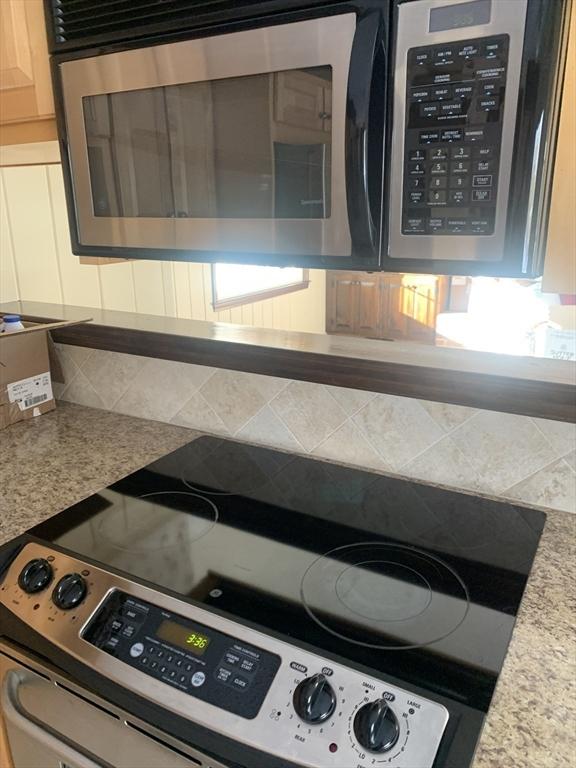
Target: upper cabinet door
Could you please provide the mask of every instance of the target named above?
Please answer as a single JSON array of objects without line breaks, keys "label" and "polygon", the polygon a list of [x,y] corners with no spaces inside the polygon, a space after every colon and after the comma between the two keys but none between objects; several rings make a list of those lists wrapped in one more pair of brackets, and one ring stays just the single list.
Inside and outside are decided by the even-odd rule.
[{"label": "upper cabinet door", "polygon": [[50,69],[46,38],[42,0],[0,0],[0,144],[10,144],[52,140],[57,137],[54,119],[54,106],[50,76]]}]

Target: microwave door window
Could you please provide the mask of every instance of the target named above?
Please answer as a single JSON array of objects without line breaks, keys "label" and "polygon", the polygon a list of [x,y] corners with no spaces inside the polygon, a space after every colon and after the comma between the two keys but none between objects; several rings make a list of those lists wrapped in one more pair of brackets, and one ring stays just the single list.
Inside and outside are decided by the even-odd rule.
[{"label": "microwave door window", "polygon": [[115,217],[146,217],[169,218],[174,216],[174,199],[170,161],[170,145],[163,89],[157,88],[93,96],[84,98],[84,109],[94,216]]},{"label": "microwave door window", "polygon": [[331,216],[331,175],[332,131],[331,126],[332,70],[330,66],[301,69],[83,97],[83,102],[93,208],[95,217],[231,219],[325,219]]}]

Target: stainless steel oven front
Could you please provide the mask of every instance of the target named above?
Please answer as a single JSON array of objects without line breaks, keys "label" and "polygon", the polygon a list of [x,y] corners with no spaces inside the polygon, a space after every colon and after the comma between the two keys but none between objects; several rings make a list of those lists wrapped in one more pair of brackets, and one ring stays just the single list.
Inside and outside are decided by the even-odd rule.
[{"label": "stainless steel oven front", "polygon": [[291,257],[295,263],[311,254],[317,257],[351,257],[352,243],[347,206],[346,131],[350,68],[357,25],[356,13],[343,14],[72,59],[58,63],[78,246],[118,249],[117,256],[127,249],[174,252],[179,259],[194,250],[209,260],[234,252],[237,260],[253,261],[261,255]]}]

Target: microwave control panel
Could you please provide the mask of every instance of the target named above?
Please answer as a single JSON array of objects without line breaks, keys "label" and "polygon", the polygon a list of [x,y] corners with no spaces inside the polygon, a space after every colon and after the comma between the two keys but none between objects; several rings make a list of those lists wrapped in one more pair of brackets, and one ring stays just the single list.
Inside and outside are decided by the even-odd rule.
[{"label": "microwave control panel", "polygon": [[409,49],[407,53],[407,68],[402,215],[402,235],[453,235],[488,236],[494,234],[495,222],[509,43],[509,35],[497,35]]}]

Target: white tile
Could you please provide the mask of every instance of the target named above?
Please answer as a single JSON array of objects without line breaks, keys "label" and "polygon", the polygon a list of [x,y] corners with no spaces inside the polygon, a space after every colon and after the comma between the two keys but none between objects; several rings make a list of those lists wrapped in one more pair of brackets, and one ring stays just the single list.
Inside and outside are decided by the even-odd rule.
[{"label": "white tile", "polygon": [[262,396],[267,403],[283,390],[290,382],[290,380],[283,378],[250,373],[249,376],[251,382]]},{"label": "white tile", "polygon": [[483,487],[493,492],[499,492],[516,484],[549,464],[556,458],[556,454],[542,434],[529,417],[518,416],[510,414],[481,411],[451,434],[452,439],[478,473],[478,477]]},{"label": "white tile", "polygon": [[450,438],[446,436],[410,462],[402,467],[402,474],[429,482],[457,488],[472,490],[480,490],[478,475],[472,466]]},{"label": "white tile", "polygon": [[78,370],[77,374],[70,383],[64,389],[60,394],[60,399],[90,407],[104,409],[104,403],[95,391],[88,380],[82,372]]},{"label": "white tile", "polygon": [[348,416],[353,415],[372,400],[376,395],[376,393],[328,385],[325,385],[325,387],[335,399]]},{"label": "white tile", "polygon": [[211,370],[202,367],[171,361],[152,359],[146,359],[144,364],[125,393],[114,406],[113,411],[163,421],[170,421],[184,406]]},{"label": "white tile", "polygon": [[267,403],[260,391],[260,386],[253,381],[251,375],[246,373],[226,370],[216,370],[216,372],[201,389],[202,395],[233,435],[238,430]]},{"label": "white tile", "polygon": [[477,409],[468,407],[437,402],[419,400],[422,406],[434,420],[444,431],[449,432],[462,424],[478,412]]},{"label": "white tile", "polygon": [[95,351],[92,347],[84,347],[65,344],[67,345],[58,345],[58,347],[68,354],[76,365],[81,368]]},{"label": "white tile", "polygon": [[266,405],[237,432],[236,437],[251,442],[283,449],[302,453],[304,450],[302,446],[286,426],[278,417],[270,407]]},{"label": "white tile", "polygon": [[507,490],[504,496],[536,505],[569,512],[576,513],[576,476],[565,460],[560,459],[545,467],[527,479]]},{"label": "white tile", "polygon": [[564,459],[574,472],[576,473],[576,449],[565,456]]},{"label": "white tile", "polygon": [[219,417],[210,406],[200,392],[196,392],[192,396],[186,403],[182,409],[172,418],[171,423],[190,428],[197,429],[204,432],[223,435],[229,435],[227,428]]},{"label": "white tile", "polygon": [[534,418],[533,421],[544,435],[558,456],[564,456],[572,451],[576,450],[576,424],[555,421],[543,419]]},{"label": "white tile", "polygon": [[293,381],[275,398],[270,403],[272,409],[306,450],[310,452],[346,421],[346,414],[330,394],[320,385]]},{"label": "white tile", "polygon": [[384,470],[389,468],[381,457],[362,434],[356,425],[351,421],[347,421],[315,449],[312,455],[368,469]]},{"label": "white tile", "polygon": [[82,365],[82,371],[87,377],[107,408],[112,408],[117,401],[127,390],[145,364],[145,358],[137,356],[95,349],[92,354]]},{"label": "white tile", "polygon": [[443,431],[416,400],[388,395],[379,395],[353,417],[354,421],[368,440],[391,467],[397,470],[428,448],[444,435]]}]

